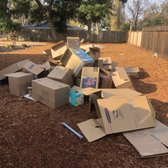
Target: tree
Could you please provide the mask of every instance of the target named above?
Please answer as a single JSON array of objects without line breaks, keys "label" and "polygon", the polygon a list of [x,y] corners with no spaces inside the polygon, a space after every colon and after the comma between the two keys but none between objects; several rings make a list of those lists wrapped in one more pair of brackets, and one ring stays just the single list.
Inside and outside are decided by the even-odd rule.
[{"label": "tree", "polygon": [[56,31],[62,32],[66,30],[66,26],[67,20],[74,17],[75,12],[77,7],[79,7],[80,3],[81,0],[32,0],[3,0],[5,3],[5,1],[8,3],[6,4],[8,13],[9,22],[14,22],[12,21],[18,22],[25,23],[25,21],[33,23],[43,21],[47,21],[49,26],[51,29],[51,33],[54,40],[58,40],[56,38]]},{"label": "tree", "polygon": [[87,25],[88,29],[88,34],[87,38],[89,42],[90,41],[91,35],[91,29],[92,24],[100,23],[103,19],[108,17],[108,16],[111,12],[111,2],[110,4],[108,0],[83,0],[83,1],[79,8],[78,7],[76,18],[77,16],[78,21],[82,23],[83,24]]},{"label": "tree", "polygon": [[128,1],[127,8],[126,8],[129,20],[130,20],[131,27],[135,30],[139,29],[138,28],[138,25],[139,21],[142,17],[145,10],[148,5],[148,1],[146,0],[130,0],[132,1]]}]

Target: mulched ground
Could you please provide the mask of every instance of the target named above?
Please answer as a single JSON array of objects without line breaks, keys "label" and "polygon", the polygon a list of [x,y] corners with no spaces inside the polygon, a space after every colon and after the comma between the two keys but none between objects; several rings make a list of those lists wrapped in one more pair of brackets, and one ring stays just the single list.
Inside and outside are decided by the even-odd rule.
[{"label": "mulched ground", "polygon": [[[37,102],[29,101],[9,94],[7,85],[0,86],[0,167],[5,168],[93,168],[155,168],[168,168],[168,155],[152,158],[144,159],[140,159],[138,154],[131,144],[126,140],[122,134],[109,135],[97,141],[90,143],[85,139],[80,140],[74,135],[66,129],[61,126],[61,122],[66,122],[78,131],[77,123],[84,121],[92,117],[92,116],[89,112],[88,102],[81,106],[75,108],[69,105],[54,110]],[[141,75],[141,79],[132,81],[137,91],[144,93],[151,100],[154,107],[157,112],[157,118],[168,126],[168,61],[160,58],[156,58],[149,52],[134,46],[123,44],[102,44],[106,47],[101,50],[101,56],[111,56],[113,60],[118,62],[120,66],[139,66],[142,70]],[[42,54],[42,51],[54,45],[50,43],[45,46],[39,46],[20,51],[4,53],[0,52],[0,70],[15,62],[28,58],[37,63],[41,63],[47,60],[46,56]]]}]

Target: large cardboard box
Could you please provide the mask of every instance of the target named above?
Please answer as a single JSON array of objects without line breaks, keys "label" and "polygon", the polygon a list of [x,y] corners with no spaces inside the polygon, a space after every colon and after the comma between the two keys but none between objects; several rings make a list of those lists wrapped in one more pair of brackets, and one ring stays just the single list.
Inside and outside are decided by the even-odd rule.
[{"label": "large cardboard box", "polygon": [[28,60],[25,60],[18,62],[11,65],[4,69],[0,71],[0,80],[2,80],[6,78],[8,77],[4,75],[6,74],[13,73],[18,71],[22,69],[23,65],[24,65],[28,62],[30,61]]},{"label": "large cardboard box", "polygon": [[99,71],[100,71],[98,67],[83,67],[82,70],[81,82],[80,87],[83,88],[91,87],[94,88],[98,88],[99,84]]},{"label": "large cardboard box", "polygon": [[69,92],[70,88],[69,85],[63,83],[47,78],[40,78],[42,79],[33,80],[32,83],[32,97],[36,100],[54,109],[61,106],[68,104],[69,100]]},{"label": "large cardboard box", "polygon": [[23,70],[27,72],[32,73],[35,75],[39,75],[46,69],[42,66],[44,65],[39,65],[31,61],[27,62],[23,67]]},{"label": "large cardboard box", "polygon": [[[153,127],[155,126],[154,112],[149,103],[149,102],[145,96],[142,96],[132,97],[132,99],[128,98],[123,98],[115,96],[108,99],[97,99],[97,103],[100,111],[101,118],[92,120],[88,120],[84,122],[78,124],[79,127],[88,140],[90,142],[98,139],[108,134],[110,134],[129,131],[136,130]],[[93,133],[88,135],[88,132],[92,132]],[[97,129],[95,132],[95,124]]]},{"label": "large cardboard box", "polygon": [[116,71],[111,73],[112,79],[116,88],[129,88],[134,89],[134,88],[131,81],[126,72],[124,68],[120,67],[116,67]]},{"label": "large cardboard box", "polygon": [[79,37],[67,37],[67,46],[72,49],[79,50],[80,48],[80,41]]},{"label": "large cardboard box", "polygon": [[23,96],[28,93],[28,91],[27,87],[31,86],[31,83],[34,78],[33,74],[21,72],[15,72],[17,73],[6,74],[7,78],[8,76],[9,86],[9,90],[10,94],[12,94],[18,96]]},{"label": "large cardboard box", "polygon": [[56,46],[55,44],[51,49],[51,56],[52,58],[57,60],[61,59],[61,58],[65,53],[67,49],[67,47],[64,42],[65,41],[61,41],[57,43],[56,42]]},{"label": "large cardboard box", "polygon": [[82,50],[76,50],[68,49],[65,54],[61,60],[61,61],[63,65],[64,66],[73,70],[73,73],[76,77],[78,74],[78,72],[79,74],[83,66],[88,66],[92,65],[94,61],[93,60],[93,59]]},{"label": "large cardboard box", "polygon": [[47,77],[61,82],[69,85],[72,87],[74,84],[72,70],[68,68],[61,66],[56,66],[49,74]]}]

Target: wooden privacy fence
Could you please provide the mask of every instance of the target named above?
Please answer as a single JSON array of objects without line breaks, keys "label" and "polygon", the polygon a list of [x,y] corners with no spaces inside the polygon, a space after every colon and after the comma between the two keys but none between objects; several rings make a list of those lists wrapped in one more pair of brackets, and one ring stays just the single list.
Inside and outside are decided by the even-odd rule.
[{"label": "wooden privacy fence", "polygon": [[168,57],[168,26],[160,26],[156,27],[151,27],[145,28],[141,31],[143,32],[129,32],[128,39],[128,43],[134,45],[138,46],[151,51],[154,53],[156,53],[161,56]]},{"label": "wooden privacy fence", "polygon": [[[100,35],[98,35],[94,33],[91,34],[91,42],[99,43],[125,43],[127,42],[128,34],[127,32],[121,31],[103,31],[98,34]],[[19,38],[22,39],[29,41],[52,41],[51,34],[50,30],[46,29],[35,30],[25,29],[25,30],[19,33]],[[82,39],[85,39],[83,40],[87,41],[87,31],[83,30],[69,30],[63,34],[57,33],[57,41],[63,40],[65,41],[67,36],[79,36],[81,40]]]},{"label": "wooden privacy fence", "polygon": [[161,27],[155,27],[147,28],[143,29],[142,38],[141,47],[146,48],[144,49],[151,50],[153,52],[165,57],[168,57],[168,26],[163,26]]}]

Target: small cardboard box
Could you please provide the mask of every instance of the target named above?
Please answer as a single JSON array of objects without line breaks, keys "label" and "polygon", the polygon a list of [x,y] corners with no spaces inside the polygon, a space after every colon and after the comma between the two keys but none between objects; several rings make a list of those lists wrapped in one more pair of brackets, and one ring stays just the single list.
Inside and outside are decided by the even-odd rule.
[{"label": "small cardboard box", "polygon": [[81,82],[80,87],[83,88],[91,87],[94,88],[98,88],[99,84],[99,68],[97,67],[83,67],[82,71]]},{"label": "small cardboard box", "polygon": [[69,103],[69,92],[70,88],[69,85],[63,83],[47,78],[40,78],[42,79],[33,80],[32,83],[32,97],[36,100],[54,109],[61,106],[65,105]]},{"label": "small cardboard box", "polygon": [[115,71],[111,73],[112,77],[112,79],[116,88],[129,88],[134,89],[134,88],[131,81],[126,72],[124,68],[120,67],[116,67],[116,71]]},{"label": "small cardboard box", "polygon": [[88,55],[92,58],[94,59],[92,60],[96,60],[95,61],[99,59],[100,55],[100,48],[96,47],[90,47],[89,50]]},{"label": "small cardboard box", "polygon": [[70,90],[69,99],[69,103],[74,106],[77,107],[75,106],[79,106],[83,104],[84,102],[84,95],[80,92],[79,92],[73,88]]},{"label": "small cardboard box", "polygon": [[55,44],[51,49],[51,56],[52,58],[57,60],[61,59],[61,58],[65,53],[67,49],[67,47],[64,42],[65,41],[61,41],[57,43],[56,42],[56,46]]},{"label": "small cardboard box", "polygon": [[124,97],[122,98],[120,97],[114,96],[108,99],[97,99],[97,106],[99,110],[95,111],[102,116],[98,119],[91,119],[84,122],[78,124],[79,127],[88,140],[90,142],[94,141],[108,134],[110,134],[129,131],[136,130],[153,127],[155,126],[155,121],[154,117],[155,112],[149,103],[149,102],[145,96],[140,96],[132,97],[132,99]]},{"label": "small cardboard box", "polygon": [[74,84],[72,70],[68,68],[61,66],[56,66],[49,74],[47,77],[61,82],[69,85],[72,87]]},{"label": "small cardboard box", "polygon": [[6,74],[7,78],[8,76],[9,86],[9,90],[10,94],[12,94],[18,96],[23,96],[28,93],[28,91],[27,87],[31,86],[31,83],[34,78],[34,75],[29,73],[19,72],[15,72],[17,73]]},{"label": "small cardboard box", "polygon": [[33,73],[34,75],[38,75],[42,73],[45,69],[43,66],[44,65],[40,65],[33,63],[35,62],[30,61],[28,62],[23,66],[23,70],[29,72],[29,73]]},{"label": "small cardboard box", "polygon": [[75,49],[75,50],[79,50],[80,48],[80,41],[79,37],[67,37],[67,44],[68,48]]},{"label": "small cardboard box", "polygon": [[93,60],[90,56],[89,56],[82,50],[76,50],[68,49],[65,54],[61,60],[61,61],[63,65],[64,66],[68,68],[73,70],[73,73],[75,77],[79,74],[83,66],[87,66],[92,65],[94,61]]},{"label": "small cardboard box", "polygon": [[18,71],[22,69],[23,65],[24,65],[28,62],[30,61],[28,60],[25,60],[21,61],[11,65],[4,69],[0,71],[0,80],[2,80],[6,78],[8,77],[4,75],[6,74],[13,73]]}]

